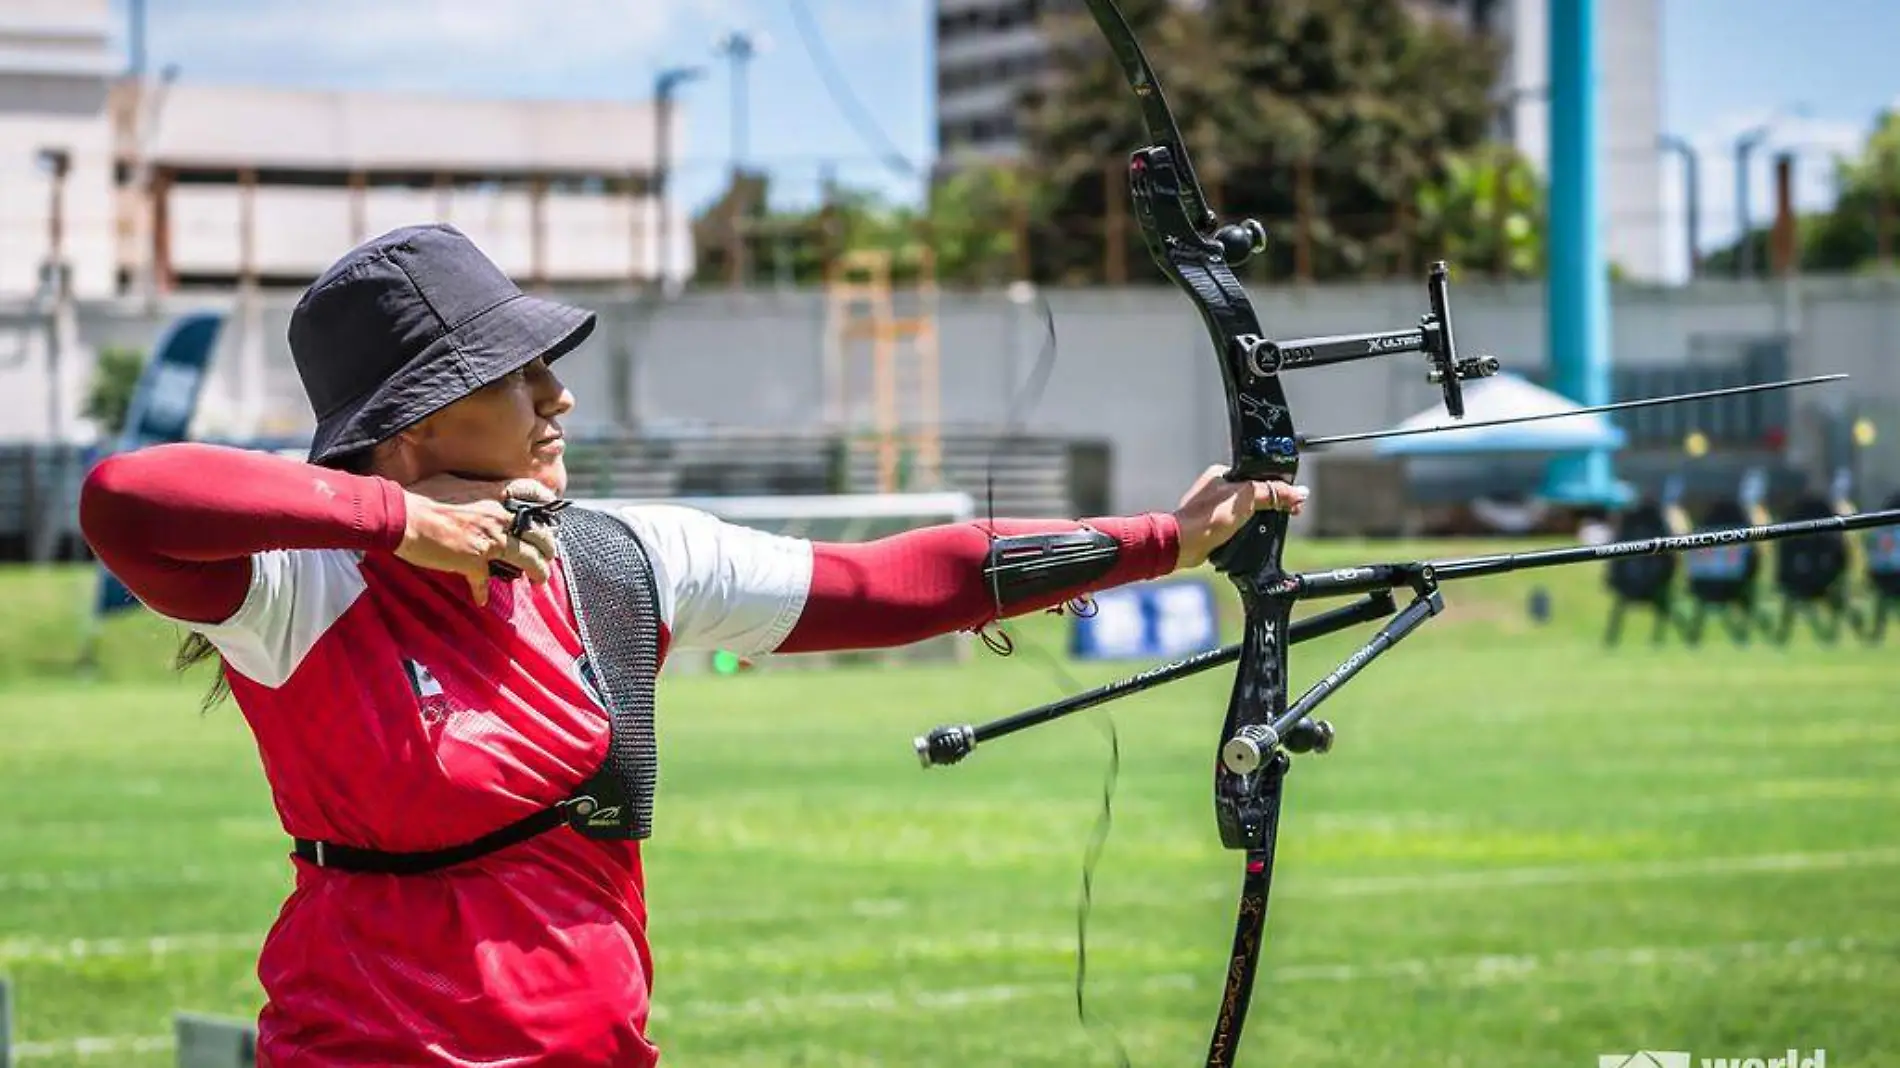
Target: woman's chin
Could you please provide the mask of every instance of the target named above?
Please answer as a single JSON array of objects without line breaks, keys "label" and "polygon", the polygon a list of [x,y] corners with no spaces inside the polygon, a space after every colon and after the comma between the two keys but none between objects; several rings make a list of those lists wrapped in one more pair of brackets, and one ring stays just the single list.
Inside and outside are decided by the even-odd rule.
[{"label": "woman's chin", "polygon": [[551,458],[539,453],[528,476],[546,487],[558,497],[564,494],[568,480],[562,456],[557,451]]}]

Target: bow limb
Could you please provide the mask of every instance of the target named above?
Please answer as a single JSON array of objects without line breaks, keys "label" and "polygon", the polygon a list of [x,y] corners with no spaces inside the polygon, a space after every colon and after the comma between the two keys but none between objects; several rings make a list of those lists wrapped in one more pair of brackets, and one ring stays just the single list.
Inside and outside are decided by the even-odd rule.
[{"label": "bow limb", "polygon": [[[1220,229],[1193,171],[1175,119],[1126,18],[1112,0],[1089,0],[1088,6],[1117,57],[1139,101],[1153,144],[1133,152],[1130,164],[1130,195],[1147,245],[1156,264],[1194,304],[1208,332],[1222,374],[1231,444],[1230,479],[1294,481],[1298,470],[1297,435],[1279,375],[1279,350],[1266,342],[1258,317],[1232,267],[1263,245],[1263,230],[1252,221]],[[1245,622],[1240,657],[1222,736],[1223,740],[1246,727],[1271,722],[1286,706],[1286,635],[1293,602],[1263,592],[1280,571],[1288,520],[1283,512],[1262,513],[1214,556],[1215,567],[1233,581],[1242,599]],[[1255,849],[1265,832],[1252,798],[1258,793],[1258,772],[1237,776],[1216,762],[1215,793],[1223,845],[1235,849]]]},{"label": "bow limb", "polygon": [[[1088,6],[1115,53],[1139,101],[1153,144],[1135,151],[1130,160],[1130,196],[1151,256],[1164,273],[1194,304],[1208,332],[1222,374],[1230,435],[1230,479],[1294,481],[1298,470],[1298,438],[1281,382],[1281,350],[1266,340],[1257,313],[1232,268],[1265,245],[1265,230],[1253,221],[1219,228],[1190,162],[1176,122],[1128,22],[1112,0],[1089,0]],[[1288,644],[1293,599],[1269,592],[1280,578],[1289,517],[1282,512],[1260,513],[1213,557],[1214,566],[1234,583],[1243,606],[1244,623],[1239,658],[1213,765],[1216,823],[1224,847],[1245,852],[1245,873],[1225,987],[1209,1045],[1208,1068],[1228,1068],[1237,1054],[1252,989],[1264,927],[1286,756],[1276,751],[1263,763],[1237,770],[1218,755],[1229,739],[1267,729],[1287,710]]]}]

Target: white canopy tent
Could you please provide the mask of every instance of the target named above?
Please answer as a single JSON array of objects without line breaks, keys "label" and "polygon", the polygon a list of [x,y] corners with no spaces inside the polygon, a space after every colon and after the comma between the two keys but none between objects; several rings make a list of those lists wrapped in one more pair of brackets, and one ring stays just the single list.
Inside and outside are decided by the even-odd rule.
[{"label": "white canopy tent", "polygon": [[1442,432],[1381,440],[1374,445],[1377,454],[1387,456],[1419,456],[1488,453],[1559,453],[1622,448],[1628,436],[1605,415],[1598,413],[1504,426],[1457,430],[1461,424],[1540,415],[1556,415],[1583,407],[1569,399],[1534,384],[1517,375],[1506,373],[1468,383],[1464,389],[1466,413],[1464,420],[1454,420],[1436,405],[1402,421],[1394,429],[1446,428]]}]

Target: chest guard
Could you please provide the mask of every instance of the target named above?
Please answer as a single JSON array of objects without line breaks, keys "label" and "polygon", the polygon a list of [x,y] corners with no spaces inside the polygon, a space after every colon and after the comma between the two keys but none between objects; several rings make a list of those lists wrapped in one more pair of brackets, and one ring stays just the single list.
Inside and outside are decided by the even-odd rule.
[{"label": "chest guard", "polygon": [[660,609],[653,568],[644,548],[620,516],[585,508],[569,508],[555,529],[567,570],[568,588],[584,651],[579,670],[610,716],[610,742],[604,763],[567,804],[567,822],[575,831],[592,838],[644,839],[650,836],[658,770],[655,724],[655,691],[660,662]]}]

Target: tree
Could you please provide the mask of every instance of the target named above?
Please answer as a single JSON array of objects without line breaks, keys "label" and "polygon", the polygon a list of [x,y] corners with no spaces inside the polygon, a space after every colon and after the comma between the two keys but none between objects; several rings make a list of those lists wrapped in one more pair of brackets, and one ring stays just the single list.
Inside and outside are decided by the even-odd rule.
[{"label": "tree", "polygon": [[[1861,272],[1878,267],[1883,253],[1893,256],[1900,244],[1900,112],[1889,110],[1879,114],[1857,157],[1836,161],[1835,185],[1839,191],[1835,204],[1826,211],[1801,214],[1796,219],[1797,262],[1804,272]],[[1706,272],[1713,275],[1733,275],[1742,245],[1739,239],[1705,257]],[[1751,243],[1752,262],[1763,266],[1771,263],[1772,224],[1752,229],[1744,239]]]},{"label": "tree", "polygon": [[[1418,186],[1443,174],[1446,155],[1481,144],[1496,111],[1490,96],[1502,56],[1494,41],[1438,20],[1413,16],[1403,0],[1206,0],[1197,6],[1162,3],[1131,4],[1129,14],[1183,125],[1183,137],[1210,197],[1225,215],[1259,217],[1273,238],[1263,268],[1283,275],[1301,264],[1315,278],[1349,277],[1388,265],[1420,239],[1415,223],[1405,223]],[[1097,276],[1103,259],[1104,160],[1147,141],[1123,75],[1092,25],[1066,19],[1052,34],[1055,75],[1047,90],[1025,101],[1026,143],[1036,171],[1047,180],[1039,221],[1062,251],[1039,251],[1038,272],[1048,277]]]},{"label": "tree", "polygon": [[1521,278],[1541,276],[1545,270],[1546,248],[1543,229],[1546,212],[1546,190],[1541,177],[1526,158],[1509,145],[1489,144],[1445,158],[1441,174],[1418,189],[1417,200],[1420,236],[1428,258],[1443,259],[1475,273],[1488,271],[1498,277]]},{"label": "tree", "polygon": [[732,271],[733,205],[741,203],[739,233],[746,246],[746,282],[780,280],[802,287],[823,284],[831,260],[849,250],[883,249],[893,253],[894,282],[902,285],[915,275],[918,263],[913,251],[921,245],[934,251],[936,275],[945,284],[992,285],[1016,279],[1019,235],[1014,220],[1028,194],[1020,169],[1004,166],[964,166],[934,184],[923,207],[893,204],[874,191],[832,185],[822,205],[795,209],[774,209],[769,206],[769,179],[759,175],[736,195],[728,191],[695,221],[699,285],[724,285]]},{"label": "tree", "polygon": [[144,354],[128,348],[106,347],[99,352],[81,415],[96,422],[104,438],[116,438],[123,429],[146,359]]},{"label": "tree", "polygon": [[936,254],[938,274],[947,283],[988,287],[1018,279],[1021,242],[1028,237],[1019,224],[1028,216],[1031,185],[1021,169],[1011,166],[974,165],[961,167],[936,183],[931,190],[928,210],[921,227]]},{"label": "tree", "polygon": [[[1026,91],[1020,102],[1018,123],[1024,142],[1025,166],[1037,177],[1030,195],[1031,274],[1040,281],[1085,282],[1101,281],[1110,196],[1125,197],[1126,175],[1120,164],[1128,150],[1147,142],[1143,124],[1123,71],[1089,14],[1073,12],[1043,16],[1041,27],[1054,80]],[[1191,45],[1180,36],[1192,26],[1169,0],[1127,0],[1119,6],[1153,64],[1169,73],[1164,79],[1170,103],[1182,117],[1202,116],[1200,123],[1183,131],[1198,165],[1214,146],[1204,140],[1206,121],[1196,86],[1205,69],[1191,60]],[[1146,262],[1145,246],[1132,225],[1120,235],[1129,263]]]}]

